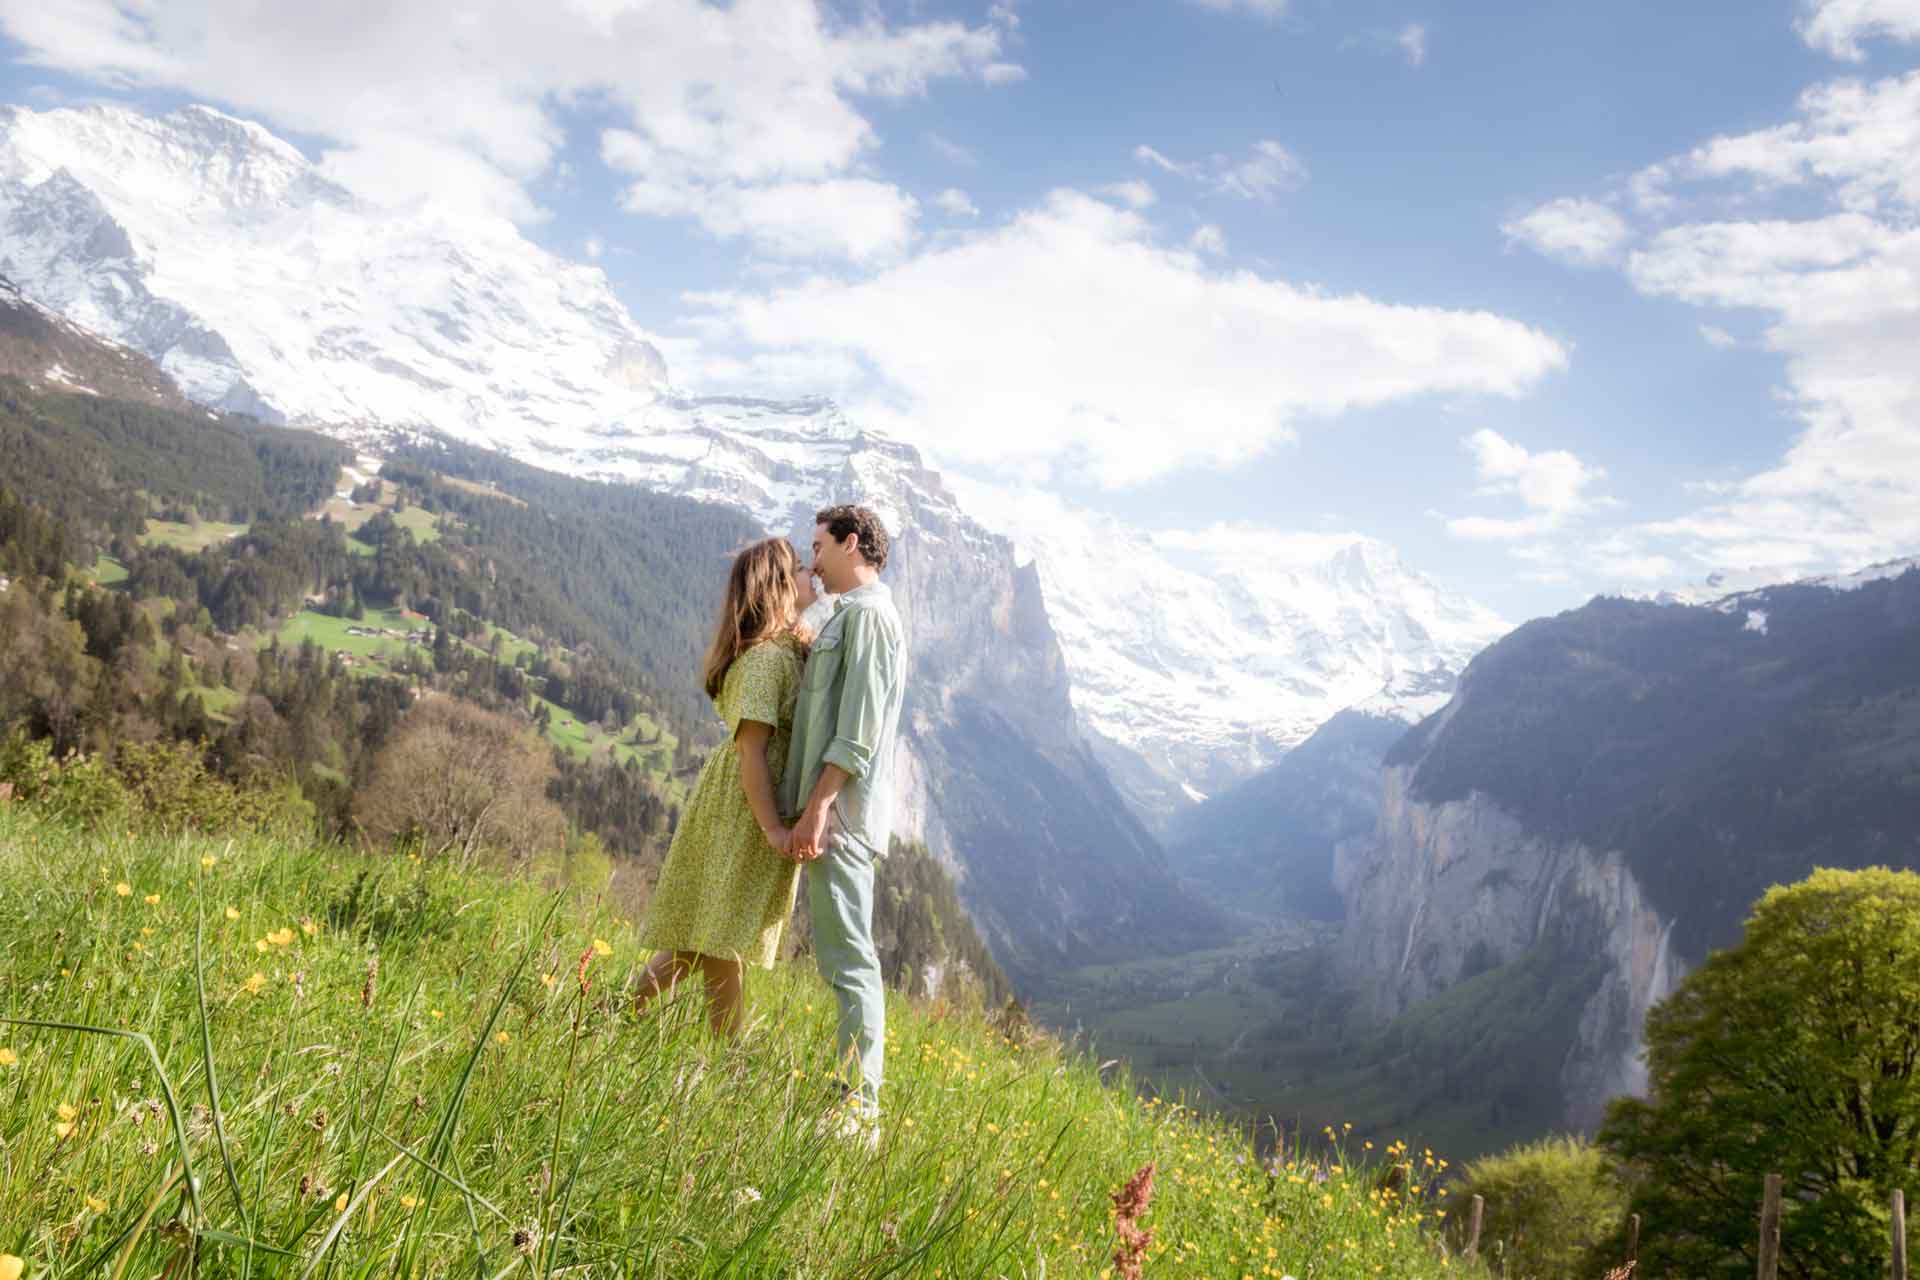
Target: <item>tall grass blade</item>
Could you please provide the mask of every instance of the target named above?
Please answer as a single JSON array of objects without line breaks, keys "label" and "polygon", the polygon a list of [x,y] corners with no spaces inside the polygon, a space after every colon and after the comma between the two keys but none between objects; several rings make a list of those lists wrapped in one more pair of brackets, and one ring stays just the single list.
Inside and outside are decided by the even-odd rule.
[{"label": "tall grass blade", "polygon": [[300,1280],[307,1280],[331,1252],[332,1247],[354,1214],[362,1205],[377,1185],[396,1167],[401,1164],[405,1157],[397,1154],[390,1162],[358,1188],[344,1210],[340,1212],[301,1273]]},{"label": "tall grass blade", "polygon": [[[232,1160],[220,1096],[219,1079],[214,1057],[204,983],[204,908],[201,894],[195,893],[196,925],[194,959],[194,983],[197,1011],[199,1016],[202,1064],[206,1075],[214,1131],[227,1182],[234,1199],[244,1232],[250,1240],[254,1234],[249,1213]],[[242,1280],[250,1273],[251,1259],[250,1255],[242,1269]]]}]

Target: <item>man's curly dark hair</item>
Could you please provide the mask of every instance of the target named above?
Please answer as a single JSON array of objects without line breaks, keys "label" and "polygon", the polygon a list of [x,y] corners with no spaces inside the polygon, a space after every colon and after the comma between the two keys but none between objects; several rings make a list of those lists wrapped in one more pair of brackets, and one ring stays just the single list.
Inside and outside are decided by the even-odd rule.
[{"label": "man's curly dark hair", "polygon": [[859,548],[864,559],[876,571],[884,569],[889,553],[889,536],[879,517],[868,507],[841,503],[818,511],[815,517],[816,524],[825,526],[829,535],[836,543],[843,542],[849,534],[858,534]]}]

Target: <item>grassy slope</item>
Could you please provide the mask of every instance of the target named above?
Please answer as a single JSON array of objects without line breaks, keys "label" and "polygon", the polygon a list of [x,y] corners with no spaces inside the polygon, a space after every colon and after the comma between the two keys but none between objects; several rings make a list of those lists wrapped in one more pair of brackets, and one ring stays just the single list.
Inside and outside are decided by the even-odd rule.
[{"label": "grassy slope", "polygon": [[[0,1027],[0,1250],[27,1258],[29,1277],[70,1275],[127,1240],[132,1274],[155,1275],[188,1247],[168,1219],[200,1227],[200,1275],[297,1276],[337,1227],[338,1276],[543,1274],[547,1265],[630,1276],[1099,1276],[1113,1245],[1108,1196],[1140,1164],[1157,1162],[1152,1275],[1430,1276],[1457,1273],[1427,1234],[1434,1208],[1399,1209],[1371,1193],[1368,1174],[1336,1166],[1323,1182],[1304,1164],[1263,1171],[1235,1131],[1102,1083],[1094,1066],[1041,1045],[1017,1048],[971,1015],[892,1005],[886,1126],[872,1155],[814,1132],[828,1092],[833,1001],[812,973],[789,968],[753,978],[751,1026],[737,1047],[719,1047],[697,1026],[691,999],[637,1023],[611,995],[641,958],[628,928],[572,895],[555,901],[526,886],[274,840],[78,836],[17,806],[0,807],[0,963],[5,1015],[146,1032],[166,1066],[162,1078],[133,1041],[73,1031]],[[184,1142],[199,1180],[199,1212],[163,1191]],[[204,920],[204,1015],[194,981],[197,917]],[[176,1136],[162,1082],[176,1096],[185,1140]],[[582,1001],[575,973],[584,954],[592,992]],[[200,1047],[203,1016],[212,1044],[210,1077]]]},{"label": "grassy slope", "polygon": [[213,521],[202,521],[197,527],[184,522],[149,519],[141,538],[142,544],[168,546],[190,553],[201,551],[238,536],[247,530],[248,525]]}]

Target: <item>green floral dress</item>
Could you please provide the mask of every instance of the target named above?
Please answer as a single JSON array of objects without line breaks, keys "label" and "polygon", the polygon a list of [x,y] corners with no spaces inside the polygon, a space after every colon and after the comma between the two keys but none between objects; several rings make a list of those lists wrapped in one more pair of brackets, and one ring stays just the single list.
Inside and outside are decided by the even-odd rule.
[{"label": "green floral dress", "polygon": [[727,672],[715,705],[729,732],[729,742],[711,751],[684,810],[640,932],[641,944],[662,950],[689,951],[770,967],[775,962],[784,925],[792,912],[798,880],[798,865],[772,850],[747,802],[732,736],[742,719],[773,725],[766,753],[776,795],[786,760],[803,660],[801,646],[790,637],[760,643],[737,657]]}]

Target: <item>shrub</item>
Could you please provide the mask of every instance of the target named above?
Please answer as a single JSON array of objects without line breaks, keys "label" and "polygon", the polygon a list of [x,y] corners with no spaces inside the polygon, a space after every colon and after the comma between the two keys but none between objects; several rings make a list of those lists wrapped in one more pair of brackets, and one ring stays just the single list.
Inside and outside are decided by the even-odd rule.
[{"label": "shrub", "polygon": [[[1602,1152],[1580,1137],[1548,1137],[1478,1160],[1466,1168],[1456,1205],[1477,1194],[1485,1200],[1481,1252],[1491,1265],[1513,1280],[1530,1280],[1580,1274],[1595,1246],[1613,1237],[1626,1211],[1627,1193],[1611,1171]],[[1467,1215],[1458,1213],[1455,1231],[1464,1233]]]},{"label": "shrub", "polygon": [[63,822],[92,832],[123,822],[128,808],[128,796],[113,772],[100,757],[72,752],[56,760],[50,740],[32,738],[18,729],[0,744],[0,782],[11,783],[15,799],[40,807]]}]

